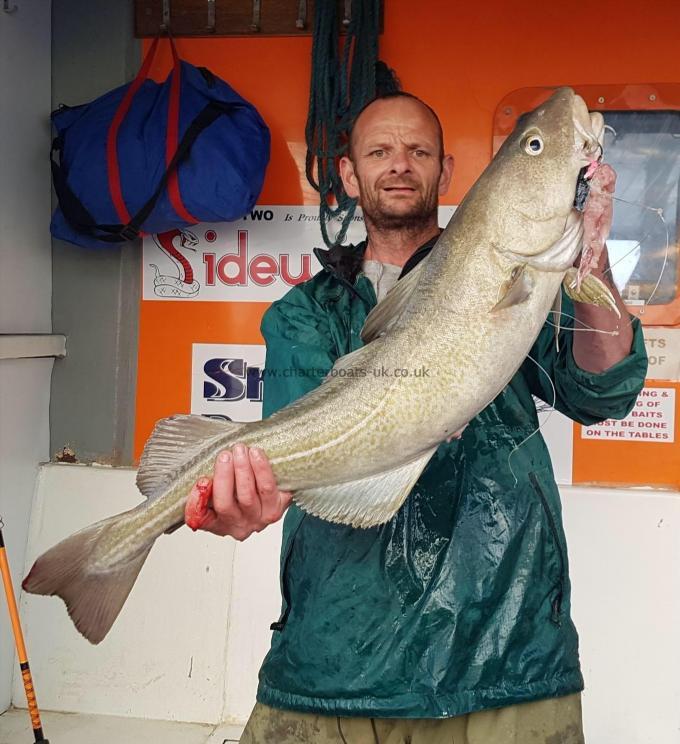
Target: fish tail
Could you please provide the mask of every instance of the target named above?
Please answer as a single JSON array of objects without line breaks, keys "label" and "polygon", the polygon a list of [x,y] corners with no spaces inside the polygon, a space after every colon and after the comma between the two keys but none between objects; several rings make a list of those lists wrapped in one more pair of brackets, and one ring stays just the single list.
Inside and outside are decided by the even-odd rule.
[{"label": "fish tail", "polygon": [[93,644],[97,644],[105,637],[121,610],[153,545],[153,541],[128,560],[103,571],[92,571],[93,552],[101,537],[118,521],[118,517],[111,517],[82,530],[59,543],[39,557],[22,583],[22,588],[27,592],[44,595],[57,595],[65,602],[69,615],[80,633]]}]

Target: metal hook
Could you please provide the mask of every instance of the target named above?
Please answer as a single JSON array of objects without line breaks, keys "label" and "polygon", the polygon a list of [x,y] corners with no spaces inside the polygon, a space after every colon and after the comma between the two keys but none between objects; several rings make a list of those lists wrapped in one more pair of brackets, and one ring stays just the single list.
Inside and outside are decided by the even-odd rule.
[{"label": "metal hook", "polygon": [[253,0],[253,12],[251,26],[250,25],[251,31],[256,32],[260,31],[261,13],[261,0]]},{"label": "metal hook", "polygon": [[304,29],[306,24],[307,10],[307,0],[299,0],[298,5],[298,16],[296,22],[296,28],[300,29]]},{"label": "metal hook", "polygon": [[215,33],[216,29],[216,9],[215,0],[207,0],[208,6],[208,19],[207,30],[211,33]]},{"label": "metal hook", "polygon": [[10,7],[9,2],[9,0],[3,0],[3,3],[2,10],[6,13],[10,14],[15,12],[18,10],[18,6],[16,4]]},{"label": "metal hook", "polygon": [[170,0],[163,0],[162,5],[162,21],[160,27],[160,32],[169,32],[170,28],[171,13],[170,12]]},{"label": "metal hook", "polygon": [[351,0],[345,0],[344,5],[344,17],[342,22],[345,27],[349,26],[351,19],[352,14],[351,11],[351,7],[352,3]]}]

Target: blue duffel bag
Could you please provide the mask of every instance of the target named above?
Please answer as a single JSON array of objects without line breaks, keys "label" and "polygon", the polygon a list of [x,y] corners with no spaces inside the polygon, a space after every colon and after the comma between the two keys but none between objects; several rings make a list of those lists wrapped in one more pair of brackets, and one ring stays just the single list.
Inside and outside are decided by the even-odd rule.
[{"label": "blue duffel bag", "polygon": [[86,247],[103,247],[133,239],[141,235],[168,231],[200,222],[218,222],[238,219],[251,210],[260,193],[270,152],[270,133],[255,107],[236,93],[231,87],[204,68],[195,67],[179,59],[171,39],[174,67],[165,82],[159,84],[147,78],[160,39],[155,39],[134,81],[78,107],[61,107],[51,115],[57,134],[52,146],[52,174],[59,205],[51,221],[52,236]]}]

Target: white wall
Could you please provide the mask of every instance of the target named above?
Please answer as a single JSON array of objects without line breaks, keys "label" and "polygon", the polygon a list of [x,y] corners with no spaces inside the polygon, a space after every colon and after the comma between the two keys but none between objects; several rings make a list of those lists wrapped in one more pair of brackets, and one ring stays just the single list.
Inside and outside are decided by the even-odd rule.
[{"label": "white wall", "polygon": [[581,638],[581,657],[586,686],[583,698],[586,740],[600,744],[677,744],[680,740],[680,493],[647,490],[561,487],[573,587],[573,615]]},{"label": "white wall", "polygon": [[[275,528],[246,545],[184,528],[157,541],[122,612],[108,636],[95,647],[78,634],[67,615],[61,599],[22,594],[21,609],[40,706],[46,709],[211,723],[245,720],[254,699],[257,671],[268,642],[268,624],[279,616],[279,597],[276,567],[280,536]],[[142,499],[134,483],[136,470],[82,465],[50,464],[41,467],[32,514],[26,569],[41,552],[78,529],[107,516],[129,509]],[[21,680],[15,679],[14,703],[22,705]],[[246,559],[234,559],[235,549],[244,551]]]},{"label": "white wall", "polygon": [[[51,3],[47,0],[17,0],[18,10],[10,15],[0,11],[0,333],[51,332],[51,246],[48,228],[50,213],[49,130],[50,94],[50,25]],[[23,563],[31,500],[38,463],[48,458],[48,412],[51,359],[0,361],[0,513],[5,523],[4,535],[14,579],[19,580]],[[14,661],[13,644],[4,598],[0,598],[0,712],[9,704]]]},{"label": "white wall", "polygon": [[[280,527],[271,528],[241,544],[184,529],[158,541],[112,633],[96,648],[76,634],[59,599],[23,595],[21,602],[41,704],[46,708],[192,721],[244,723],[254,702],[258,669],[270,641],[269,625],[279,614],[278,563]],[[574,617],[581,636],[581,656],[586,685],[584,714],[587,740],[602,744],[677,744],[680,722],[680,494],[673,492],[562,487],[564,518],[570,549]],[[43,550],[81,526],[138,503],[133,470],[48,464],[41,469],[31,527],[28,563]],[[15,685],[15,701],[21,702],[21,689]]]}]

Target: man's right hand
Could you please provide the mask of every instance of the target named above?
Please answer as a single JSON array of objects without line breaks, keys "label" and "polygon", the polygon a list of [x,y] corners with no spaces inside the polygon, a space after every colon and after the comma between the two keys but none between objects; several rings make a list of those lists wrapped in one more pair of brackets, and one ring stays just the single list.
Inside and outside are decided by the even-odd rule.
[{"label": "man's right hand", "polygon": [[255,447],[248,449],[244,444],[237,444],[231,450],[224,450],[218,455],[214,467],[213,478],[201,478],[191,490],[185,508],[185,521],[194,530],[200,529],[222,536],[228,535],[240,541],[244,540],[254,532],[259,532],[270,524],[279,520],[292,501],[292,493],[279,490],[269,462],[263,450]]}]

